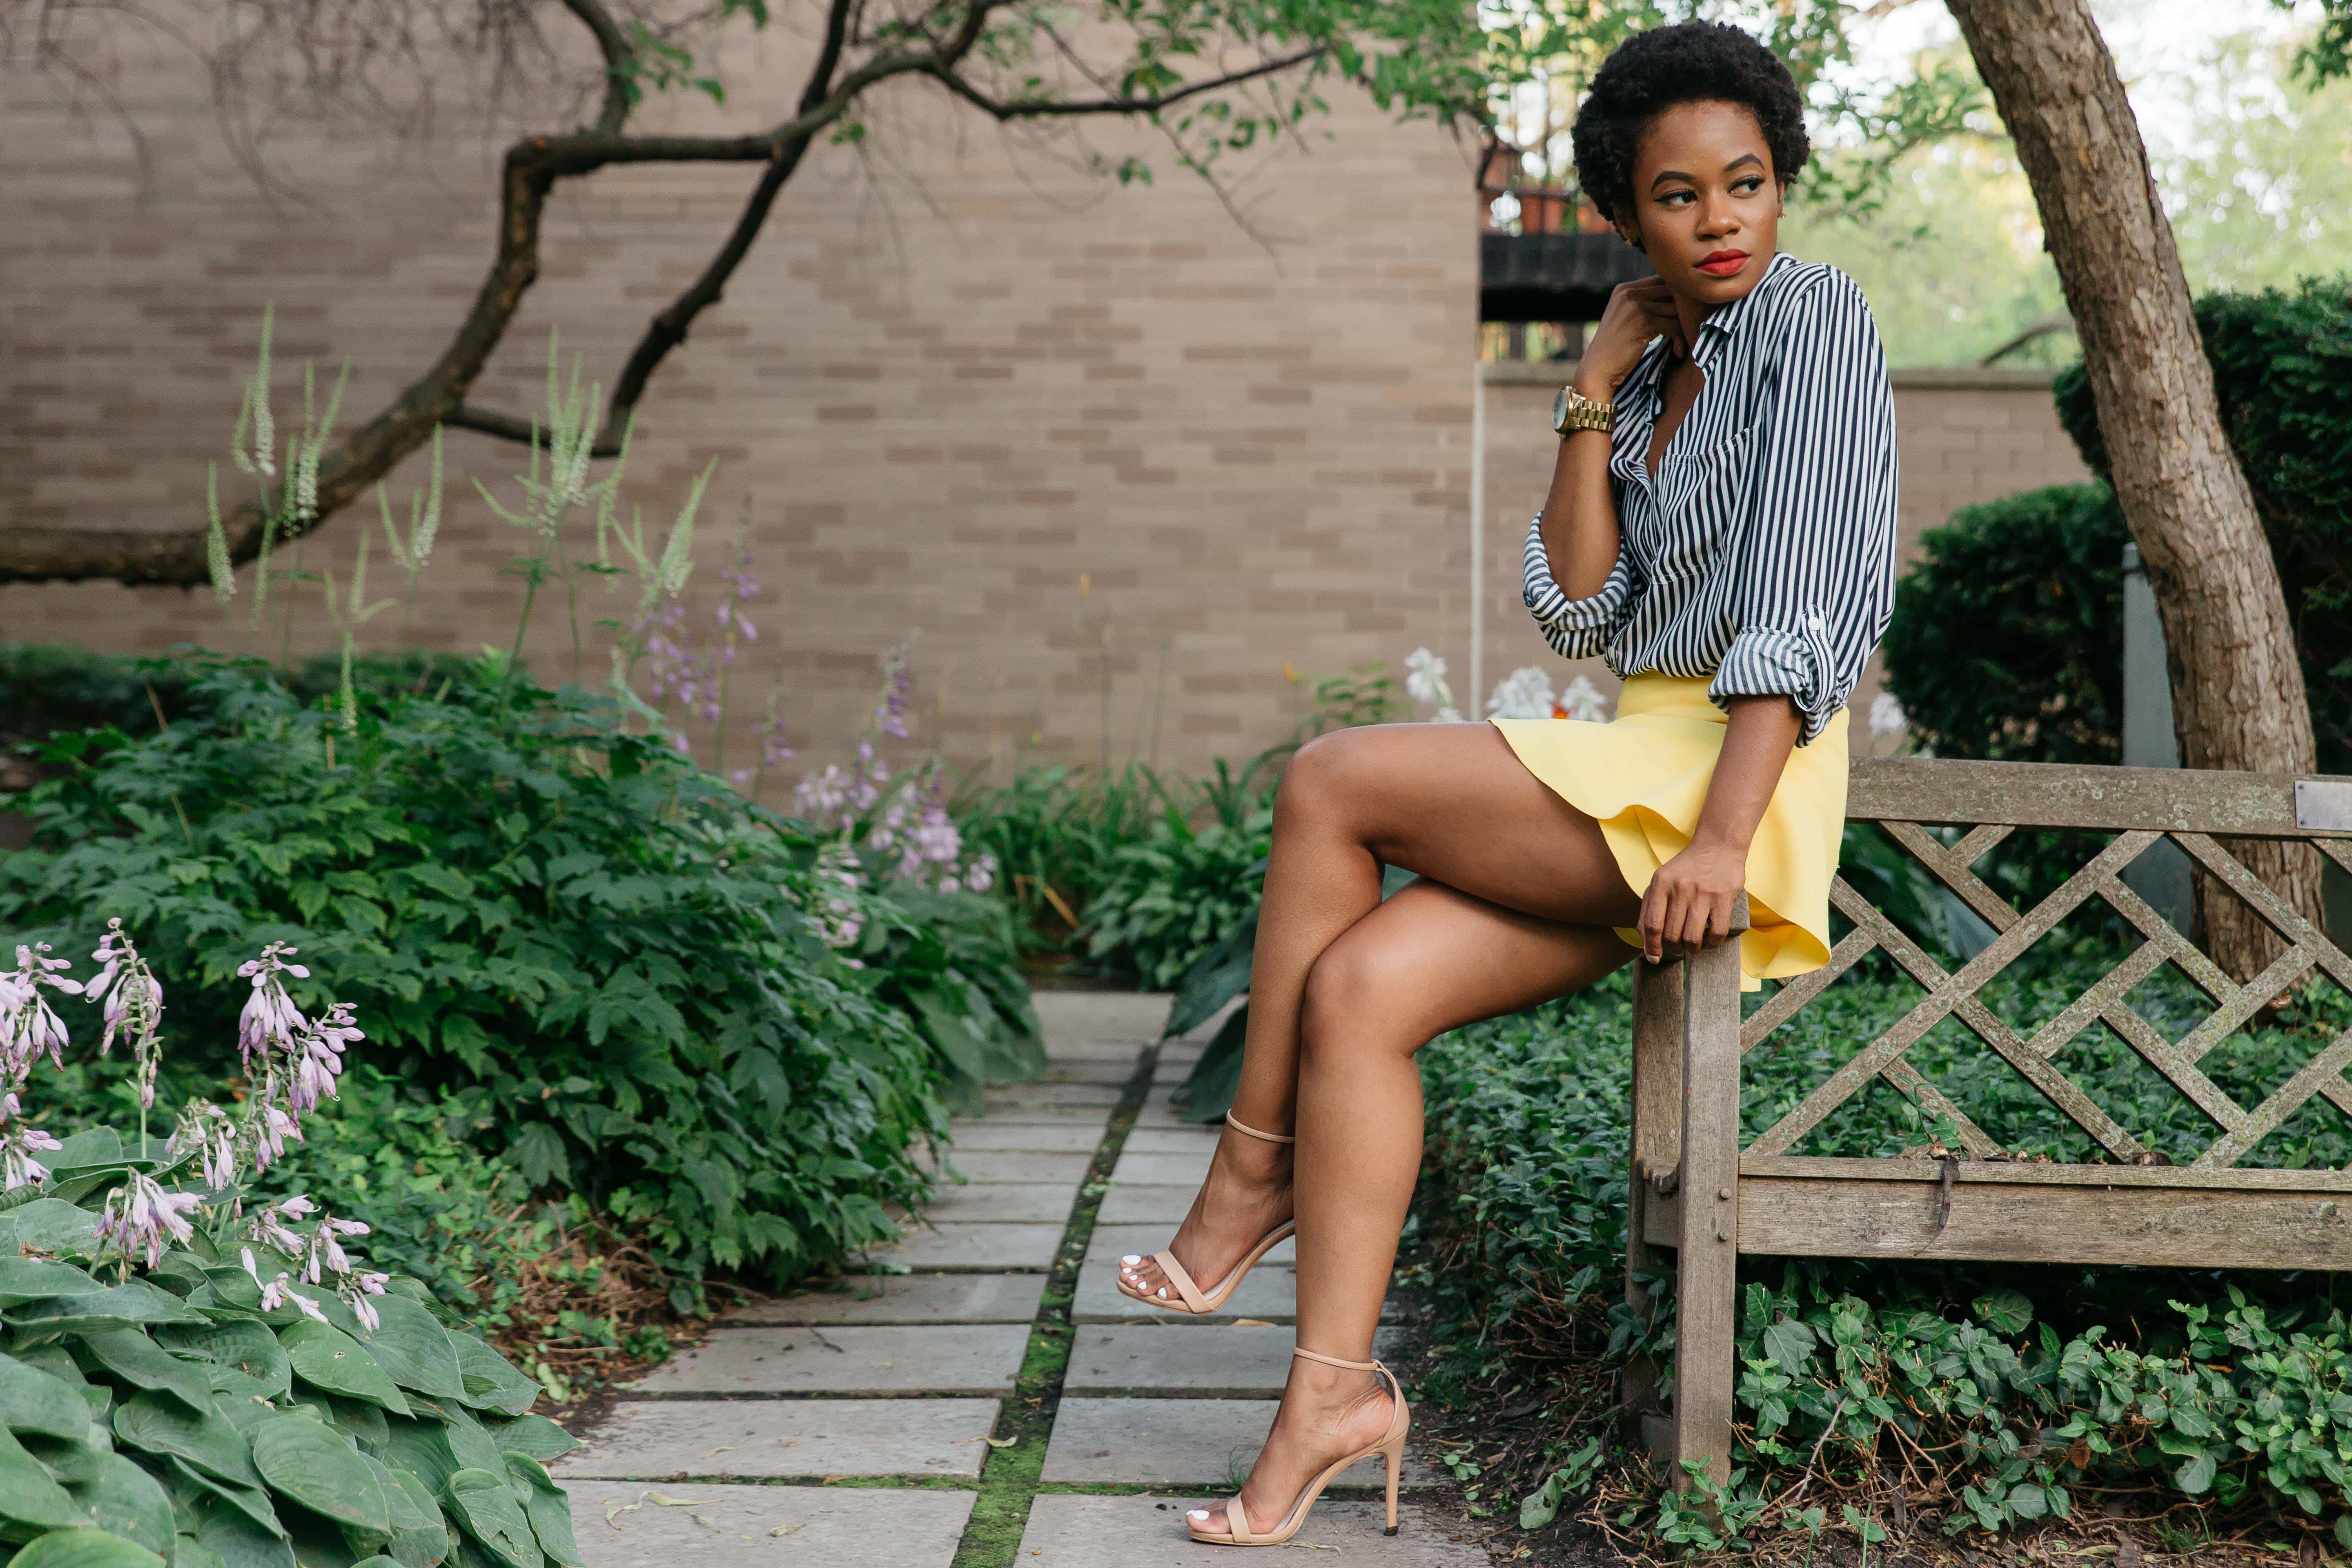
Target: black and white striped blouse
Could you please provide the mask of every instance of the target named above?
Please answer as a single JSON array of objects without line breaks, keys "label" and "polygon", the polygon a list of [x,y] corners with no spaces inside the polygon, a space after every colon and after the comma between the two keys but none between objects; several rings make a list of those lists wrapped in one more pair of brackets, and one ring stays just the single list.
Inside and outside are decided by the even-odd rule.
[{"label": "black and white striped blouse", "polygon": [[1707,315],[1692,353],[1706,384],[1652,475],[1645,466],[1669,363],[1665,340],[1654,341],[1618,391],[1610,468],[1621,529],[1621,556],[1600,593],[1570,601],[1552,579],[1538,519],[1525,544],[1525,600],[1551,647],[1569,658],[1601,656],[1622,678],[1653,670],[1684,679],[1713,675],[1709,696],[1719,707],[1739,695],[1789,695],[1804,721],[1799,744],[1811,742],[1851,696],[1892,614],[1898,463],[1892,398],[1880,341],[1859,288],[1839,269],[1780,253],[1748,295]]}]

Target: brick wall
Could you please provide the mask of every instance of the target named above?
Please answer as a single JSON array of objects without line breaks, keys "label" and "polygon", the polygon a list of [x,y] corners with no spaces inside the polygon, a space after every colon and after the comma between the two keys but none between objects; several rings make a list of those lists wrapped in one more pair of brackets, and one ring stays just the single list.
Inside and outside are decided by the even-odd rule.
[{"label": "brick wall", "polygon": [[[1430,126],[1395,126],[1346,97],[1313,136],[1235,172],[1245,229],[1197,182],[1163,165],[1155,188],[1108,188],[913,89],[888,95],[873,118],[886,160],[818,149],[730,289],[651,384],[625,493],[657,530],[715,458],[690,600],[706,618],[740,517],[767,586],[758,646],[735,672],[737,712],[760,710],[774,684],[809,764],[844,753],[890,647],[919,626],[919,737],[963,760],[1140,755],[1194,769],[1277,740],[1303,710],[1303,675],[1432,646],[1467,675],[1476,236],[1465,220],[1464,153]],[[504,136],[468,138],[454,108],[429,146],[298,127],[268,153],[296,188],[265,195],[227,147],[202,71],[158,41],[127,38],[110,87],[137,111],[153,161],[143,183],[123,132],[40,83],[16,83],[0,111],[0,173],[13,208],[0,237],[0,523],[78,519],[177,528],[200,516],[205,460],[222,457],[265,300],[278,310],[280,422],[299,407],[299,361],[352,362],[349,411],[363,417],[441,348],[490,253],[489,182]],[[646,319],[694,275],[732,218],[748,177],[738,170],[638,169],[562,188],[549,211],[543,276],[473,401],[525,415],[537,406],[550,330],[609,377]],[[1970,500],[2077,472],[2038,387],[1931,380],[1903,391],[1906,529]],[[334,639],[312,586],[298,588],[293,620],[249,626],[250,573],[230,621],[205,594],[92,584],[0,587],[0,637],[150,651],[189,641],[236,650],[323,649]],[[520,448],[453,432],[447,523],[415,601],[366,626],[363,642],[471,649],[511,637],[520,585],[498,571],[522,544],[472,493],[475,476],[512,498]],[[1486,679],[1543,654],[1517,601],[1517,541],[1548,474],[1549,378],[1488,388]],[[527,655],[544,677],[571,671],[564,605],[541,600]],[[365,507],[345,513],[303,549],[301,569],[345,574]],[[605,669],[599,620],[625,607],[591,584],[582,606],[590,680]],[[789,79],[791,49],[734,60],[739,103],[769,69]],[[1110,156],[1154,148],[1116,125],[1091,132]],[[392,479],[396,500],[423,478],[414,459]],[[371,586],[402,591],[379,548]],[[569,110],[540,110],[525,125],[568,125]]]}]

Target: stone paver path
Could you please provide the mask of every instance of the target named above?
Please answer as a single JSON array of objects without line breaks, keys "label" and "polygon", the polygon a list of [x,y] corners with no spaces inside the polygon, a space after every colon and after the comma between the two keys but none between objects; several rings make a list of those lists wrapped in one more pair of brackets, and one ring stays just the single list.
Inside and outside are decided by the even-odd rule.
[{"label": "stone paver path", "polygon": [[[578,1537],[591,1568],[816,1568],[887,1563],[896,1568],[1232,1568],[1233,1552],[1185,1542],[1183,1510],[1228,1495],[1249,1468],[1273,1415],[1296,1322],[1292,1247],[1276,1248],[1214,1321],[1155,1313],[1113,1289],[1118,1257],[1163,1247],[1207,1165],[1215,1133],[1180,1122],[1168,1101],[1210,1033],[1155,1047],[1166,997],[1062,991],[1036,997],[1052,1065],[1044,1081],[992,1093],[983,1118],[957,1120],[948,1162],[965,1183],[945,1187],[929,1219],[837,1289],[761,1301],[730,1311],[706,1342],[652,1372],[552,1470],[572,1496]],[[1398,1537],[1381,1535],[1377,1460],[1344,1477],[1299,1537],[1357,1568],[1486,1568],[1487,1557],[1408,1501]],[[1429,1485],[1430,1469],[1409,1463],[1407,1486]]]}]

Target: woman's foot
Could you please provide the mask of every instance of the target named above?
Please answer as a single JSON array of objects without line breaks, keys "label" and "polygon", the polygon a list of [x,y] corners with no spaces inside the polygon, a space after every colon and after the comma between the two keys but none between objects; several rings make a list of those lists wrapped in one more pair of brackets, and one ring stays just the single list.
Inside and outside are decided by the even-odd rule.
[{"label": "woman's foot", "polygon": [[[1213,1290],[1267,1233],[1292,1217],[1292,1146],[1262,1141],[1225,1126],[1207,1176],[1169,1249],[1202,1290]],[[1151,1258],[1130,1254],[1121,1259],[1120,1279],[1151,1300],[1178,1302],[1180,1294]]]},{"label": "woman's foot", "polygon": [[[1395,1406],[1388,1384],[1374,1373],[1327,1365],[1296,1359],[1272,1430],[1240,1495],[1249,1531],[1261,1536],[1276,1531],[1307,1485],[1333,1462],[1381,1443],[1390,1426]],[[1224,1506],[1189,1510],[1186,1523],[1206,1534],[1230,1533]]]}]

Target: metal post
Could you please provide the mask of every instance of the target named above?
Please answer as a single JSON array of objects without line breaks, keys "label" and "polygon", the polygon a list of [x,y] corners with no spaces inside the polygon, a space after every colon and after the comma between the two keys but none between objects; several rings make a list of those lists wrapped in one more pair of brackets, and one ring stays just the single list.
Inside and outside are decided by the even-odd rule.
[{"label": "metal post", "polygon": [[[2126,543],[2123,550],[2124,689],[2123,760],[2126,766],[2176,768],[2180,766],[2165,639],[2151,585],[2147,582],[2136,544]],[[2124,880],[2181,932],[2189,933],[2193,903],[2190,862],[2179,847],[2167,839],[2150,847],[2122,872]]]},{"label": "metal post", "polygon": [[1481,361],[1474,363],[1470,516],[1470,645],[1467,666],[1469,689],[1460,708],[1465,717],[1474,721],[1484,717],[1483,648],[1486,604],[1484,529],[1486,504],[1486,364]]}]

